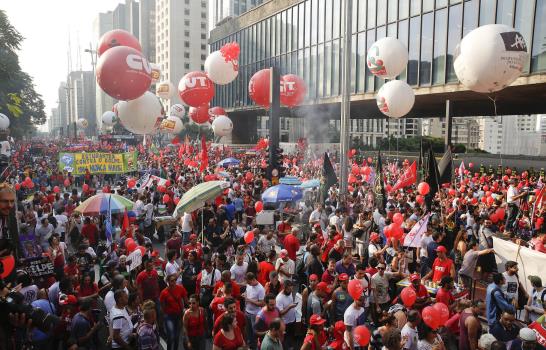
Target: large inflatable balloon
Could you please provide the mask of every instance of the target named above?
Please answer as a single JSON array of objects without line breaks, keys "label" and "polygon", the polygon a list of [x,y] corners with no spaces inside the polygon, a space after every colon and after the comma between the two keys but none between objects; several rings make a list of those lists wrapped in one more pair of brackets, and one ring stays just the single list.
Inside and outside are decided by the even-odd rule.
[{"label": "large inflatable balloon", "polygon": [[9,118],[4,114],[0,113],[0,130],[5,130],[9,128],[10,122]]},{"label": "large inflatable balloon", "polygon": [[213,107],[208,110],[209,118],[209,123],[211,123],[212,124],[215,118],[221,115],[228,115],[222,107],[215,106],[217,107]]},{"label": "large inflatable balloon", "polygon": [[208,76],[215,84],[222,85],[228,84],[234,80],[235,80],[238,74],[238,63],[237,59],[231,60],[223,55],[221,51],[213,51],[207,58],[204,65],[204,69]]},{"label": "large inflatable balloon", "polygon": [[408,61],[408,50],[401,41],[396,38],[390,37],[385,37],[375,42],[368,51],[367,56],[367,66],[371,73],[381,78],[393,79],[401,73],[406,68]]},{"label": "large inflatable balloon", "polygon": [[458,46],[455,53],[454,68],[456,74],[461,83],[470,90],[483,93],[489,93],[501,90],[512,83],[521,75],[523,67],[528,58],[528,51],[523,35],[506,25],[502,24],[489,24],[474,29],[464,37]]},{"label": "large inflatable balloon", "polygon": [[231,134],[233,128],[233,124],[231,120],[226,116],[225,115],[221,115],[217,117],[216,117],[213,122],[212,124],[212,128],[215,135],[221,137],[226,136]]},{"label": "large inflatable balloon", "polygon": [[156,95],[161,98],[165,99],[169,99],[173,98],[176,94],[176,89],[174,85],[169,81],[164,81],[157,84],[156,85]]},{"label": "large inflatable balloon", "polygon": [[117,117],[115,112],[111,111],[106,111],[102,116],[102,123],[107,126],[112,126],[115,124],[116,124],[118,118]]},{"label": "large inflatable balloon", "polygon": [[376,101],[380,111],[389,117],[395,118],[399,118],[409,113],[413,106],[415,101],[415,96],[411,87],[405,82],[398,80],[392,80],[383,85],[379,90],[376,97]]},{"label": "large inflatable balloon", "polygon": [[170,111],[170,116],[174,116],[180,118],[182,118],[183,117],[185,113],[185,109],[183,105],[179,104],[175,104],[171,106]]},{"label": "large inflatable balloon", "polygon": [[257,104],[264,107],[269,107],[270,91],[270,69],[262,69],[254,74],[250,79],[248,89],[250,98]]},{"label": "large inflatable balloon", "polygon": [[158,82],[161,76],[161,69],[159,64],[153,63],[151,63],[150,62],[152,83],[154,83]]},{"label": "large inflatable balloon", "polygon": [[296,75],[292,74],[288,74],[283,76],[282,75],[280,87],[281,88],[280,95],[280,100],[281,104],[289,107],[293,107],[298,105],[302,103],[306,96],[307,92],[307,87],[303,79]]},{"label": "large inflatable balloon", "polygon": [[151,134],[156,132],[156,124],[159,123],[158,118],[160,121],[162,114],[162,106],[157,96],[150,92],[147,92],[137,99],[125,102],[125,101],[118,103],[118,113],[120,121],[127,130],[136,134]]},{"label": "large inflatable balloon", "polygon": [[205,104],[211,101],[214,96],[214,85],[204,72],[195,71],[188,73],[180,80],[178,88],[180,97],[184,103],[190,106],[195,107]]},{"label": "large inflatable balloon", "polygon": [[181,119],[177,117],[173,116],[169,116],[161,122],[160,128],[161,130],[162,131],[167,133],[176,134],[180,133],[183,129],[183,124]]},{"label": "large inflatable balloon", "polygon": [[208,110],[210,105],[206,104],[196,107],[190,107],[188,113],[189,117],[196,123],[198,124],[202,124],[208,122],[209,118]]},{"label": "large inflatable balloon", "polygon": [[133,100],[143,95],[149,88],[151,84],[151,68],[145,57],[139,52],[132,48],[124,46],[112,47],[99,58],[96,69],[97,82],[104,92],[114,98],[121,100]]},{"label": "large inflatable balloon", "polygon": [[105,52],[111,48],[121,46],[125,46],[133,48],[139,52],[143,51],[137,38],[127,31],[120,29],[116,29],[107,32],[100,38],[98,44],[97,53],[99,57]]},{"label": "large inflatable balloon", "polygon": [[86,120],[88,119],[79,118],[81,119],[78,119],[76,123],[79,128],[84,128],[84,129],[88,127],[89,125],[88,121]]}]

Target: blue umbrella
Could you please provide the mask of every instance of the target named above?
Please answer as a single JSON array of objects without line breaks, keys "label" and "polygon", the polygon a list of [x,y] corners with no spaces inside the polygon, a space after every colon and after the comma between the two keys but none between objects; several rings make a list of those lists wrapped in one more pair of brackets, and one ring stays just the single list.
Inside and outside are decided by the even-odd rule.
[{"label": "blue umbrella", "polygon": [[225,178],[230,178],[230,174],[226,172],[220,171],[222,172],[218,172],[218,176],[219,175]]},{"label": "blue umbrella", "polygon": [[300,179],[294,176],[288,176],[280,178],[279,182],[280,184],[291,185],[299,185],[302,183]]},{"label": "blue umbrella", "polygon": [[232,157],[228,158],[227,158],[219,162],[218,165],[221,167],[226,167],[238,165],[240,164],[240,161],[234,158],[230,158]]},{"label": "blue umbrella", "polygon": [[320,180],[316,179],[312,179],[304,182],[300,185],[297,187],[305,189],[320,187]]},{"label": "blue umbrella", "polygon": [[288,185],[281,184],[269,188],[265,190],[261,197],[263,202],[266,203],[294,202],[302,199],[303,197],[302,190],[296,187]]}]

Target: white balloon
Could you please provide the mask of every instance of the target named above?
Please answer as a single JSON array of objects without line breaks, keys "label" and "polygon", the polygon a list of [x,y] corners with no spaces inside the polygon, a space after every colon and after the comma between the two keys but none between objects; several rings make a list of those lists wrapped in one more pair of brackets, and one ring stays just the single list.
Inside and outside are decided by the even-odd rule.
[{"label": "white balloon", "polygon": [[77,126],[81,128],[87,128],[88,126],[88,121],[85,119],[81,118],[77,120]]},{"label": "white balloon", "polygon": [[157,96],[150,92],[146,92],[146,93],[134,100],[118,102],[118,108],[117,106],[119,120],[126,129],[136,134],[152,134],[156,132],[157,128],[156,124],[159,123],[162,116],[162,106]]},{"label": "white balloon", "polygon": [[238,74],[238,60],[226,60],[220,51],[213,51],[207,58],[204,65],[205,70],[210,80],[219,85],[224,85],[234,81]]},{"label": "white balloon", "polygon": [[168,133],[176,134],[180,133],[183,129],[184,128],[182,120],[179,118],[174,116],[170,116],[165,119],[162,122],[160,127],[161,131]]},{"label": "white balloon", "polygon": [[0,130],[4,130],[8,129],[10,125],[10,121],[8,117],[5,115],[1,113],[0,114]]},{"label": "white balloon", "polygon": [[376,97],[376,101],[380,111],[387,116],[394,118],[399,118],[409,113],[413,106],[415,101],[415,96],[413,90],[406,82],[398,80],[393,80],[384,84],[379,90]]},{"label": "white balloon", "polygon": [[118,119],[115,112],[111,111],[106,111],[102,116],[102,123],[107,126],[112,126],[116,124]]},{"label": "white balloon", "polygon": [[390,37],[385,37],[375,42],[368,51],[367,56],[367,66],[371,73],[381,78],[393,79],[401,73],[406,68],[408,61],[408,50],[402,42],[396,38]]},{"label": "white balloon", "polygon": [[454,64],[455,73],[462,84],[469,89],[477,92],[488,93],[498,91],[509,85],[521,75],[523,67],[528,58],[527,47],[523,36],[508,25],[499,24],[489,24],[474,29],[463,38],[456,50]]},{"label": "white balloon", "polygon": [[174,97],[176,93],[176,89],[174,85],[169,81],[165,81],[158,83],[156,86],[156,95],[161,98],[166,99],[170,99]]},{"label": "white balloon", "polygon": [[183,105],[179,104],[175,104],[171,106],[170,111],[170,116],[181,118],[184,116],[185,112],[185,108]]},{"label": "white balloon", "polygon": [[161,76],[161,70],[159,64],[153,63],[150,62],[151,73],[152,83],[154,83],[158,82]]},{"label": "white balloon", "polygon": [[225,136],[231,134],[233,128],[233,124],[231,120],[226,116],[220,115],[215,118],[212,124],[212,128],[215,135],[220,137]]}]

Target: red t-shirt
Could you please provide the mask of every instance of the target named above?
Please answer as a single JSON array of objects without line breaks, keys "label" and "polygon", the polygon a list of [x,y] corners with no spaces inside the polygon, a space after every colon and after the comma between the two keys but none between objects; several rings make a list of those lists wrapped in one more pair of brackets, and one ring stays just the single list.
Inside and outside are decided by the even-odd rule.
[{"label": "red t-shirt", "polygon": [[543,241],[539,238],[533,238],[531,241],[534,246],[534,250],[544,253],[546,253],[546,248],[542,242]]},{"label": "red t-shirt", "polygon": [[428,292],[425,286],[421,284],[420,283],[419,288],[417,291],[413,285],[411,285],[411,288],[416,292],[417,298],[424,298],[428,297]]},{"label": "red t-shirt", "polygon": [[441,260],[437,257],[434,262],[432,267],[433,273],[432,281],[435,282],[440,282],[443,277],[450,276],[451,269],[453,268],[453,262],[451,259],[447,258],[445,260]]},{"label": "red t-shirt", "polygon": [[216,334],[214,338],[214,345],[224,350],[235,350],[243,345],[244,341],[243,342],[243,337],[239,328],[235,326],[234,331],[235,336],[234,339],[227,339],[221,331]]},{"label": "red t-shirt", "polygon": [[333,283],[335,279],[335,275],[330,274],[329,270],[325,270],[322,275],[321,277],[321,281],[324,282],[329,285]]},{"label": "red t-shirt", "polygon": [[188,258],[189,254],[191,251],[195,251],[197,254],[198,259],[201,259],[203,254],[201,243],[197,242],[195,246],[191,245],[191,243],[184,246],[183,245],[182,251],[183,249],[183,256],[184,258]]},{"label": "red t-shirt", "polygon": [[[245,315],[242,311],[236,310],[236,324],[239,329],[245,329],[246,324],[246,320]],[[226,313],[224,313],[215,319],[214,324],[213,330],[214,334],[215,334],[220,331],[221,327],[221,323],[223,318]]]},{"label": "red t-shirt", "polygon": [[[216,319],[222,315],[226,310],[224,306],[225,297],[215,297],[212,301],[210,305],[210,308],[213,313],[214,317],[214,319]],[[236,306],[239,311],[240,309],[240,304],[238,300],[236,300]]]},{"label": "red t-shirt", "polygon": [[[304,343],[309,343],[311,346],[311,350],[320,350],[320,348],[316,348],[313,334],[308,332],[304,340]],[[318,336],[319,344],[322,348],[325,345],[328,339],[326,333],[323,331],[321,331]]]},{"label": "red t-shirt", "polygon": [[439,288],[437,292],[436,298],[436,302],[440,302],[445,304],[447,307],[455,301],[455,299],[451,292],[447,290],[444,290],[444,288]]},{"label": "red t-shirt", "polygon": [[[233,282],[231,282],[232,286],[232,297],[238,299],[241,295],[240,288],[237,283]],[[216,295],[219,289],[223,287],[224,286],[224,282],[223,281],[219,281],[214,285],[213,295]]]},{"label": "red t-shirt", "polygon": [[98,231],[97,227],[93,224],[89,224],[84,224],[82,228],[81,235],[89,239],[89,242],[92,246],[96,244],[98,240]]},{"label": "red t-shirt", "polygon": [[81,298],[89,296],[93,294],[98,293],[99,289],[96,283],[94,283],[90,286],[85,286],[85,287],[81,285],[76,288],[76,292],[78,297]]},{"label": "red t-shirt", "polygon": [[269,282],[269,276],[270,272],[274,271],[275,267],[271,262],[267,261],[263,261],[259,263],[259,268],[260,270],[257,277],[258,282],[263,286],[268,282]]},{"label": "red t-shirt", "polygon": [[174,250],[177,252],[177,256],[179,256],[181,247],[182,245],[182,239],[179,237],[178,237],[174,239],[169,239],[166,244],[167,249],[170,250]]},{"label": "red t-shirt", "polygon": [[284,248],[287,250],[289,258],[294,261],[296,261],[296,254],[297,252],[300,248],[300,243],[298,238],[296,237],[291,233],[284,237]]},{"label": "red t-shirt", "polygon": [[328,345],[328,349],[339,350],[346,350],[350,348],[348,346],[342,337],[341,339],[337,339],[332,342]]},{"label": "red t-shirt", "polygon": [[137,286],[142,292],[142,297],[144,301],[149,299],[154,300],[159,296],[159,288],[158,275],[156,270],[152,270],[149,272],[145,270],[140,272],[137,276],[136,281]]},{"label": "red t-shirt", "polygon": [[163,312],[170,315],[175,314],[181,314],[182,312],[183,299],[187,298],[187,292],[185,288],[181,285],[175,285],[173,289],[171,289],[168,287],[162,290],[159,298],[161,303],[164,307]]}]

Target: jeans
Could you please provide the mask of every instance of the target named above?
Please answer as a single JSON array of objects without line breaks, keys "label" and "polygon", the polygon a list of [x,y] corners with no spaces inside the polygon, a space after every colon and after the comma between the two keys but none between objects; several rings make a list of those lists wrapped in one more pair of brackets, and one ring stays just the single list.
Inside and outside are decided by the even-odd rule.
[{"label": "jeans", "polygon": [[248,340],[247,343],[250,349],[252,350],[256,349],[257,345],[257,339],[255,331],[255,327],[256,315],[245,312],[246,324]]},{"label": "jeans", "polygon": [[178,350],[179,346],[179,340],[181,328],[180,325],[181,320],[180,315],[176,314],[165,314],[164,316],[165,330],[167,338],[167,350]]},{"label": "jeans", "polygon": [[508,204],[508,212],[506,221],[505,226],[505,231],[508,231],[514,233],[513,231],[515,230],[516,226],[516,220],[519,213],[519,209],[517,205],[515,204],[510,204],[512,203]]}]

